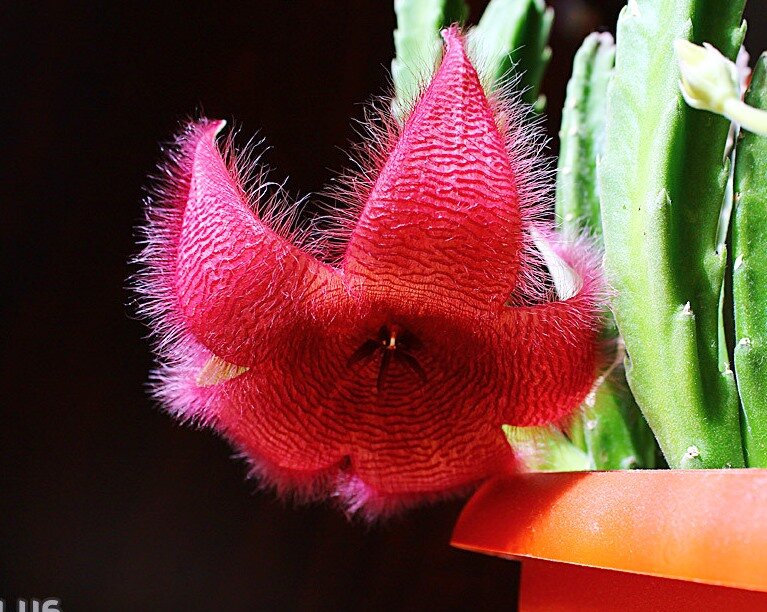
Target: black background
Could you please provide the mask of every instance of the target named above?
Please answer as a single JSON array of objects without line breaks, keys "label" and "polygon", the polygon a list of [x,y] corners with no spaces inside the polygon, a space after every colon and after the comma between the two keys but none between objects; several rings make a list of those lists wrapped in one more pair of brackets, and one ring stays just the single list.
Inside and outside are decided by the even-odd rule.
[{"label": "black background", "polygon": [[[6,146],[2,203],[4,293],[0,305],[2,336],[0,598],[60,596],[64,610],[184,609],[189,610],[514,609],[518,579],[517,564],[450,549],[447,543],[462,501],[421,509],[379,527],[350,522],[327,506],[288,508],[244,479],[245,468],[224,442],[209,433],[179,426],[149,402],[144,386],[151,359],[143,325],[131,318],[126,283],[146,177],[159,157],[158,142],[171,136],[179,120],[201,109],[209,116],[236,120],[247,136],[257,131],[273,147],[266,159],[295,195],[319,190],[346,162],[342,151],[355,136],[351,118],[361,118],[363,102],[385,91],[395,18],[389,0],[284,1],[262,0],[246,3],[104,3],[32,2],[3,7],[3,36],[12,46],[1,63],[3,102],[11,106],[1,137]],[[549,100],[547,128],[555,136],[573,53],[589,30],[614,25],[620,1],[558,0],[553,42],[554,57],[543,86]],[[766,16],[751,2],[749,44],[754,53],[767,46]],[[474,1],[475,20],[485,3]]]}]

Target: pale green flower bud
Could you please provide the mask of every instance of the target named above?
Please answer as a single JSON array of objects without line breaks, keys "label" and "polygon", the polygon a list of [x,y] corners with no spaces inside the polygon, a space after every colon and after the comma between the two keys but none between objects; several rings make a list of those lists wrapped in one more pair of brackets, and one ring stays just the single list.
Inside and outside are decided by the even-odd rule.
[{"label": "pale green flower bud", "polygon": [[676,39],[674,45],[681,73],[680,88],[687,103],[694,108],[723,114],[725,102],[729,99],[739,99],[738,73],[735,64],[724,56],[714,47],[705,42],[702,47],[685,40]]},{"label": "pale green flower bud", "polygon": [[750,131],[767,136],[767,112],[747,106],[742,100],[739,84],[739,73],[736,65],[708,43],[699,46],[685,40],[677,39],[674,44],[681,74],[680,89],[687,104],[696,109],[710,111],[724,116]]}]

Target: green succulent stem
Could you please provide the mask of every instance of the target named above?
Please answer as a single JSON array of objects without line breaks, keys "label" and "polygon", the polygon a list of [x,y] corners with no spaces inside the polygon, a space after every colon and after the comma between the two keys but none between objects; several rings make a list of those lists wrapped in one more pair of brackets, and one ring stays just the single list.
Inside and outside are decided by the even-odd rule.
[{"label": "green succulent stem", "polygon": [[[469,36],[473,59],[480,69],[487,90],[493,92],[518,74],[520,80],[517,86],[523,93],[523,99],[541,110],[543,105],[539,92],[543,74],[551,56],[551,50],[547,45],[553,20],[553,10],[545,6],[544,0],[491,0],[477,26],[470,31]],[[454,23],[464,23],[468,15],[468,7],[464,0],[394,0],[397,23],[394,37],[396,56],[392,63],[392,77],[394,86],[393,115],[401,120],[412,106],[421,90],[431,77],[441,56],[442,45],[439,34],[440,30]]]},{"label": "green succulent stem", "polygon": [[593,402],[587,402],[583,408],[582,417],[586,442],[586,451],[590,459],[591,469],[608,470],[642,468],[651,468],[655,466],[655,444],[654,439],[626,384],[622,370],[617,370],[595,390]]},{"label": "green succulent stem", "polygon": [[[560,152],[557,177],[556,210],[561,229],[567,234],[576,235],[586,232],[601,241],[601,217],[596,165],[602,153],[604,138],[606,93],[614,65],[615,47],[612,35],[605,33],[594,33],[587,37],[575,56],[572,75],[568,85],[560,137]],[[568,429],[569,438],[588,455],[590,469],[620,469],[654,466],[655,443],[627,385],[622,367],[616,367],[598,379],[596,388],[589,395]],[[606,325],[604,341],[617,343],[617,332],[611,313],[605,312]]]},{"label": "green succulent stem", "polygon": [[[743,130],[736,149],[734,183],[733,258],[732,276],[736,337],[734,361],[743,414],[743,441],[748,465],[752,467],[767,467],[767,301],[767,138]],[[746,98],[746,103],[756,108],[767,109],[767,55],[762,55],[758,60]]]},{"label": "green succulent stem", "polygon": [[738,397],[733,372],[719,369],[719,307],[727,253],[718,240],[718,223],[729,172],[728,162],[723,161],[729,122],[721,117],[687,107],[678,88],[679,70],[672,58],[674,39],[711,43],[731,59],[736,56],[746,30],[741,21],[745,0],[722,3],[711,0],[630,0],[620,15],[617,32],[616,66],[608,92],[605,147],[599,174],[607,274],[615,293],[613,303],[617,324],[627,347],[626,374],[632,391],[657,438],[669,465],[676,468],[714,468],[743,466]]},{"label": "green succulent stem", "polygon": [[605,108],[607,87],[614,63],[615,49],[613,38],[609,33],[593,33],[586,38],[575,56],[571,78],[568,84],[560,135],[560,152],[557,172],[556,195],[556,215],[564,230],[577,232],[584,228],[593,236],[601,236],[601,217],[597,178],[597,161],[602,152],[604,140]]},{"label": "green succulent stem", "polygon": [[394,0],[394,7],[397,19],[397,28],[394,32],[394,39],[396,56],[392,63],[392,77],[395,91],[392,109],[395,116],[400,118],[405,115],[414,102],[424,84],[430,79],[441,56],[442,44],[439,33],[444,28],[454,23],[464,23],[468,15],[468,7],[464,0]]},{"label": "green succulent stem", "polygon": [[543,107],[539,97],[540,86],[544,71],[551,58],[551,50],[548,45],[554,14],[552,9],[546,7],[544,0],[490,0],[478,24],[470,33],[474,58],[489,82],[485,86],[491,90],[505,83],[508,78],[518,74],[520,80],[518,88],[523,91],[523,99],[530,104],[539,103],[537,107]]}]

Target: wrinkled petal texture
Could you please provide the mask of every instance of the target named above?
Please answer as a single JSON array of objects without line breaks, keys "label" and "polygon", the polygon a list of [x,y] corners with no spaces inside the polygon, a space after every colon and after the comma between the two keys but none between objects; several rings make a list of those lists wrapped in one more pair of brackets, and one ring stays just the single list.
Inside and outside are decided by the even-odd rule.
[{"label": "wrinkled petal texture", "polygon": [[[391,147],[351,230],[342,261],[336,266],[324,262],[255,215],[236,174],[215,145],[222,122],[201,121],[188,127],[168,168],[172,181],[149,213],[144,282],[145,310],[154,321],[161,361],[156,392],[175,415],[216,427],[242,451],[264,482],[304,500],[333,496],[349,511],[361,511],[368,517],[390,514],[405,506],[465,491],[491,474],[515,467],[514,456],[501,431],[501,424],[534,425],[563,421],[586,396],[599,368],[597,341],[602,283],[594,255],[582,244],[564,244],[531,216],[523,165],[511,155],[521,143],[509,143],[493,104],[486,97],[456,29],[445,31],[446,48],[442,64]],[[517,305],[513,296],[525,294],[531,274],[531,231],[548,236],[561,259],[582,279],[577,294]],[[212,357],[232,365],[233,376],[201,385],[197,376]]]},{"label": "wrinkled petal texture", "polygon": [[497,310],[514,286],[520,262],[522,228],[517,185],[504,140],[496,125],[492,109],[459,40],[451,34],[441,68],[420,100],[373,188],[348,245],[344,262],[344,273],[352,286],[390,303],[393,294],[403,303],[418,299],[430,309],[449,313],[457,309],[491,313]]}]

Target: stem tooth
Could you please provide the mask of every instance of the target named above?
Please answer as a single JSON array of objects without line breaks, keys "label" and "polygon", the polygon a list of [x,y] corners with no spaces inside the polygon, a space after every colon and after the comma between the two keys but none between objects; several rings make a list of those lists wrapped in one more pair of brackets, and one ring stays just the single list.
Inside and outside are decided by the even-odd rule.
[{"label": "stem tooth", "polygon": [[682,469],[686,469],[703,467],[703,459],[699,448],[695,445],[690,445],[685,452],[680,461],[680,466]]}]

